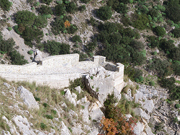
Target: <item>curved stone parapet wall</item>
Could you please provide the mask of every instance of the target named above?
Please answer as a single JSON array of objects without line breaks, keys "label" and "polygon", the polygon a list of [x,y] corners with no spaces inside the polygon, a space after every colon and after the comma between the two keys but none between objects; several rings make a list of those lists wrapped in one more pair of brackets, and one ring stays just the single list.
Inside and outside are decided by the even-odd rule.
[{"label": "curved stone parapet wall", "polygon": [[[69,81],[74,79],[79,78],[86,74],[91,68],[95,68],[99,66],[103,66],[106,64],[105,57],[101,56],[94,56],[94,61],[83,61],[79,62],[79,54],[69,54],[65,55],[61,55],[51,56],[43,59],[42,61],[42,65],[37,65],[37,63],[33,62],[29,64],[23,65],[6,65],[0,64],[0,76],[10,81],[21,81],[36,82],[36,84],[41,85],[48,85],[53,88],[61,88],[68,87],[69,85]],[[124,69],[124,65],[120,64],[119,64],[116,71],[117,77],[116,76],[114,82],[116,86],[121,85],[119,84],[123,82]]]}]

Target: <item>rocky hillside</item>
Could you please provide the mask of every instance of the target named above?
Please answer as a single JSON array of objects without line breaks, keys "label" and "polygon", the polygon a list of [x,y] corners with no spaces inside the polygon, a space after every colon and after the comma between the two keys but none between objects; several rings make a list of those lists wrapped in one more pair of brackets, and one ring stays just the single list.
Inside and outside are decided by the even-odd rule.
[{"label": "rocky hillside", "polygon": [[[124,134],[149,135],[153,134],[164,135],[178,135],[180,131],[180,119],[179,115],[180,103],[180,76],[180,49],[179,45],[180,31],[180,5],[179,0],[75,0],[0,0],[0,60],[1,64],[7,64],[22,65],[32,61],[34,49],[40,49],[44,58],[53,55],[76,53],[80,54],[80,60],[91,60],[94,55],[102,55],[106,57],[108,61],[115,63],[119,62],[125,65],[125,76],[126,86],[121,93],[113,87],[111,87],[112,80],[108,73],[104,75],[105,69],[102,68],[99,76],[90,71],[86,79],[85,84],[79,80],[67,88],[60,90],[51,89],[45,86],[41,87],[34,84],[8,82],[1,78],[0,89],[1,93],[0,127],[3,134],[88,134],[116,134]],[[104,120],[101,116],[105,116]]]}]

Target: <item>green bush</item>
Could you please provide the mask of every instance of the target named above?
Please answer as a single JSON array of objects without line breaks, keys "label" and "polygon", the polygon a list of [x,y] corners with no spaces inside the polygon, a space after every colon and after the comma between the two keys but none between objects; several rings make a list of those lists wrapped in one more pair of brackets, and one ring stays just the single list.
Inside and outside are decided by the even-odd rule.
[{"label": "green bush", "polygon": [[41,13],[43,16],[43,14],[47,15],[48,14],[53,14],[51,7],[50,7],[43,5],[38,9],[39,13]]},{"label": "green bush", "polygon": [[107,5],[113,8],[116,12],[125,14],[126,12],[127,14],[128,6],[127,8],[127,3],[129,3],[129,1],[128,0],[124,1],[120,0],[108,0],[107,3]]},{"label": "green bush", "polygon": [[12,3],[8,1],[10,0],[0,0],[0,7],[5,11],[9,11],[12,4]]},{"label": "green bush", "polygon": [[175,104],[175,108],[178,109],[180,108],[180,104]]},{"label": "green bush", "polygon": [[5,40],[3,39],[1,33],[0,34],[0,51],[8,54],[13,50],[13,47],[15,44],[14,40],[10,38],[11,39]]},{"label": "green bush", "polygon": [[46,129],[47,127],[44,123],[40,123],[40,126],[42,130]]},{"label": "green bush", "polygon": [[148,35],[147,40],[150,44],[148,45],[152,48],[159,47],[159,41],[157,37],[153,36],[149,36]]},{"label": "green bush", "polygon": [[81,6],[77,9],[81,12],[85,11],[86,10],[86,6],[84,5]]},{"label": "green bush", "polygon": [[77,26],[73,24],[74,25],[69,25],[71,26],[67,28],[67,33],[69,34],[73,34],[78,30]]},{"label": "green bush", "polygon": [[34,24],[34,25],[38,27],[38,28],[42,28],[46,27],[48,23],[46,17],[40,15],[35,19]]},{"label": "green bush", "polygon": [[28,63],[27,60],[24,59],[24,56],[20,55],[19,52],[18,52],[14,50],[15,51],[11,51],[9,54],[11,62],[13,65],[23,65],[27,63]]},{"label": "green bush", "polygon": [[46,18],[51,18],[51,14],[46,14],[48,15],[42,15]]},{"label": "green bush", "polygon": [[83,3],[87,3],[91,0],[79,0]]},{"label": "green bush", "polygon": [[77,11],[78,8],[77,7],[75,3],[73,2],[71,2],[65,5],[66,7],[66,12],[71,13],[75,13],[73,12]]},{"label": "green bush", "polygon": [[168,17],[169,18],[175,22],[176,22],[180,21],[180,16],[179,11],[180,13],[180,7],[179,0],[169,0],[167,5],[166,12],[166,13]]},{"label": "green bush", "polygon": [[169,66],[170,66],[168,61],[164,60],[163,62],[161,59],[156,58],[152,60],[154,61],[146,67],[150,68],[149,69],[156,73],[156,75],[160,76],[158,77],[163,77],[169,75],[171,71],[169,71]]},{"label": "green bush", "polygon": [[54,115],[58,114],[57,113],[57,111],[55,110],[51,110],[51,113]]},{"label": "green bush", "polygon": [[44,116],[48,119],[53,119],[53,116],[51,115],[46,115]]},{"label": "green bush", "polygon": [[27,52],[29,53],[28,54],[32,55],[33,53],[33,51],[31,50]]},{"label": "green bush", "polygon": [[8,27],[8,30],[11,31],[12,29],[12,27]]},{"label": "green bush", "polygon": [[149,26],[149,20],[147,15],[145,14],[140,14],[142,15],[137,14],[133,14],[132,19],[133,24],[132,25],[136,28],[140,30],[143,30],[149,27],[148,24]]},{"label": "green bush", "polygon": [[82,42],[80,36],[78,35],[74,35],[76,36],[73,36],[71,40],[74,42]]},{"label": "green bush", "polygon": [[62,4],[63,2],[63,0],[57,0],[57,2],[56,0],[57,4]]},{"label": "green bush", "polygon": [[15,15],[15,20],[17,24],[22,24],[28,26],[29,26],[33,25],[35,18],[36,20],[36,15],[33,13],[27,10],[22,10],[24,11],[18,11]]},{"label": "green bush", "polygon": [[162,27],[160,26],[158,26],[153,29],[153,30],[156,34],[157,36],[161,36],[162,37],[166,34],[166,30]]},{"label": "green bush", "polygon": [[61,43],[54,41],[47,41],[44,45],[44,47],[45,51],[46,51],[52,55],[67,54],[71,53],[70,52],[70,46],[67,44]]},{"label": "green bush", "polygon": [[34,97],[36,101],[40,101],[40,98],[36,97]]},{"label": "green bush", "polygon": [[96,15],[102,20],[107,20],[111,18],[112,14],[111,8],[108,6],[105,6],[101,7],[97,10]]},{"label": "green bush", "polygon": [[155,82],[154,81],[150,81],[149,84],[150,86],[154,86],[155,84]]},{"label": "green bush", "polygon": [[53,0],[42,0],[42,3],[44,3],[49,5],[52,1]]},{"label": "green bush", "polygon": [[175,80],[175,78],[173,77],[169,78],[165,78],[161,79],[160,83],[161,87],[162,87],[170,89],[172,88],[173,89],[175,85],[174,86]]},{"label": "green bush", "polygon": [[50,106],[46,103],[43,103],[43,106],[46,108]]},{"label": "green bush", "polygon": [[170,32],[172,32],[172,35],[173,33],[175,38],[179,38],[180,36],[180,28],[176,28],[178,29],[174,29]]},{"label": "green bush", "polygon": [[66,8],[64,4],[60,4],[56,5],[54,9],[56,9],[54,11],[56,15],[61,16],[59,15],[64,15],[66,11]]},{"label": "green bush", "polygon": [[44,36],[43,31],[41,31],[41,30],[29,27],[26,27],[22,34],[23,39],[24,37],[25,43],[29,43],[28,44],[31,48],[32,46],[31,42],[34,41],[36,41],[38,44],[40,42],[43,36]]}]

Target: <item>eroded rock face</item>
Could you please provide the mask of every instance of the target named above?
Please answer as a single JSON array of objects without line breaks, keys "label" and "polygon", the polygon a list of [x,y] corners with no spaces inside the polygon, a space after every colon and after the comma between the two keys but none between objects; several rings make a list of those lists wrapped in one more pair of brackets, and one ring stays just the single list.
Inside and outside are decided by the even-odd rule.
[{"label": "eroded rock face", "polygon": [[13,117],[12,121],[13,119],[13,121],[19,129],[22,134],[23,132],[23,135],[36,135],[31,128],[31,127],[26,117],[23,117],[20,115]]},{"label": "eroded rock face", "polygon": [[99,68],[94,68],[90,70],[88,75],[87,75],[85,80],[86,86],[91,94],[93,96],[98,99],[101,104],[103,105],[103,104],[106,99],[108,95],[108,94],[112,94],[114,92],[115,97],[118,98],[119,101],[121,97],[120,91],[121,93],[121,90],[117,90],[114,86],[115,82],[114,80],[115,76],[115,72],[108,71],[106,70],[102,67],[97,67]]},{"label": "eroded rock face", "polygon": [[39,109],[39,105],[38,104],[34,98],[33,94],[22,86],[20,86],[20,88],[19,86],[17,90],[20,92],[20,96],[23,100],[25,105],[28,105],[26,106],[30,109]]},{"label": "eroded rock face", "polygon": [[77,100],[77,95],[74,93],[71,94],[70,90],[68,89],[63,90],[67,93],[65,93],[65,98],[69,100],[72,104],[74,104],[75,107],[77,103],[76,98]]},{"label": "eroded rock face", "polygon": [[71,135],[70,131],[69,130],[64,123],[65,122],[61,122],[61,134],[64,135]]}]

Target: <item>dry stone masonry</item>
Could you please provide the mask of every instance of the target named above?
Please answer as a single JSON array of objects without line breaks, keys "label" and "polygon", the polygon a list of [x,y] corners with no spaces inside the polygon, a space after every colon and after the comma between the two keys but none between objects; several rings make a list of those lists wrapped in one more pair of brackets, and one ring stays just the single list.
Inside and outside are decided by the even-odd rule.
[{"label": "dry stone masonry", "polygon": [[6,65],[0,64],[0,76],[8,80],[9,81],[21,81],[36,82],[36,84],[41,85],[47,85],[51,87],[52,88],[61,88],[68,87],[69,85],[69,80],[73,80],[87,75],[91,69],[93,69],[101,67],[105,67],[105,69],[110,70],[111,74],[113,74],[113,78],[112,82],[114,87],[120,91],[123,88],[124,84],[123,80],[124,72],[124,65],[123,65],[119,63],[116,65],[106,62],[105,57],[101,56],[94,56],[94,61],[79,61],[79,54],[69,54],[65,55],[60,55],[47,57],[43,59],[42,60],[42,65],[35,62],[30,63],[25,65]]}]

